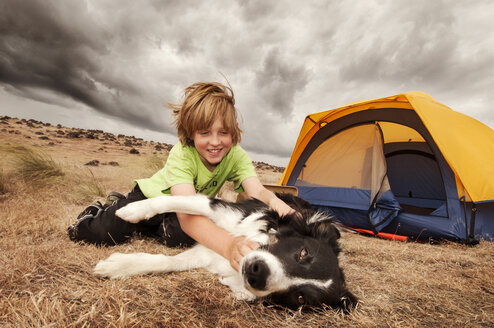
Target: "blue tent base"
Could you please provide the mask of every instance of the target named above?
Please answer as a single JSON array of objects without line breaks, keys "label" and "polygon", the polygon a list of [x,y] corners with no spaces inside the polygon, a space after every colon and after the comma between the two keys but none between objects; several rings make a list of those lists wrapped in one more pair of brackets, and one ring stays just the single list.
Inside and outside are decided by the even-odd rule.
[{"label": "blue tent base", "polygon": [[462,202],[456,199],[449,199],[434,204],[437,208],[429,209],[423,207],[421,211],[409,210],[405,204],[401,209],[391,190],[386,191],[378,200],[376,204],[369,211],[370,197],[370,191],[353,188],[341,188],[297,185],[299,196],[309,202],[314,208],[335,214],[335,220],[348,227],[387,233],[411,237],[415,240],[448,240],[467,243],[475,243],[481,240],[494,241],[494,220],[491,219],[494,212],[494,202],[488,202],[475,204]]},{"label": "blue tent base", "polygon": [[[459,242],[465,242],[467,235],[465,229],[465,222],[461,220],[454,221],[448,218],[413,214],[402,212],[380,231],[382,232],[410,237],[413,240],[421,241],[448,240]],[[334,215],[334,220],[345,226],[352,228],[372,230],[367,215],[367,211],[355,209],[351,209],[338,207],[313,205],[315,209],[329,213]]]}]

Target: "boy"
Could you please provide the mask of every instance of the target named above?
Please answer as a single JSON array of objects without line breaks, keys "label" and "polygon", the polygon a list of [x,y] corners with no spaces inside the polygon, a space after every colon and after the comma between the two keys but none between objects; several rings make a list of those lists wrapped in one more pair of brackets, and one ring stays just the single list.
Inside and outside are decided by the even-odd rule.
[{"label": "boy", "polygon": [[170,105],[174,112],[179,141],[171,150],[164,168],[159,171],[150,178],[137,180],[134,189],[125,197],[114,193],[118,198],[111,203],[104,206],[93,204],[80,214],[77,222],[69,227],[68,232],[71,239],[75,241],[84,241],[97,244],[112,245],[126,241],[134,231],[157,237],[168,246],[191,245],[196,241],[211,249],[229,260],[234,269],[238,270],[241,259],[249,252],[260,245],[247,240],[243,236],[235,237],[205,217],[180,213],[157,215],[149,220],[134,224],[124,221],[115,215],[116,210],[131,202],[165,194],[178,195],[191,195],[198,193],[215,196],[225,181],[233,181],[237,192],[245,191],[248,196],[261,200],[281,215],[292,213],[292,209],[262,185],[246,152],[237,144],[241,138],[241,131],[238,126],[233,91],[220,83],[195,83],[185,89],[184,103],[177,105]]}]

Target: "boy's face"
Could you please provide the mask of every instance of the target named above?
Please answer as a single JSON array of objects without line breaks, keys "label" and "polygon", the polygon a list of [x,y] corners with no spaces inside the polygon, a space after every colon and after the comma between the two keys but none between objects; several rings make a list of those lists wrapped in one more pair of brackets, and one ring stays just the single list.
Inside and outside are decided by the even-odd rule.
[{"label": "boy's face", "polygon": [[196,131],[193,138],[195,148],[196,148],[203,163],[209,170],[213,171],[230,149],[232,146],[232,134],[224,128],[222,121],[218,118],[216,118],[212,125],[208,129]]}]

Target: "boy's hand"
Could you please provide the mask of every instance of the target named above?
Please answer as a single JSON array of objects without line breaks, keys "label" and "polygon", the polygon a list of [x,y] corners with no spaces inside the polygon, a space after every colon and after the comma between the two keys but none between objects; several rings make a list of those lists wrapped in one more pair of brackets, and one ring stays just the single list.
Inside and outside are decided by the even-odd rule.
[{"label": "boy's hand", "polygon": [[257,249],[260,245],[256,242],[251,241],[247,240],[244,236],[237,236],[239,237],[234,237],[231,243],[228,248],[227,253],[228,259],[232,267],[237,271],[239,271],[241,259],[253,250]]},{"label": "boy's hand", "polygon": [[295,210],[289,206],[283,201],[276,197],[271,200],[271,201],[269,205],[271,209],[275,210],[280,216],[283,216],[291,214],[295,212]]}]

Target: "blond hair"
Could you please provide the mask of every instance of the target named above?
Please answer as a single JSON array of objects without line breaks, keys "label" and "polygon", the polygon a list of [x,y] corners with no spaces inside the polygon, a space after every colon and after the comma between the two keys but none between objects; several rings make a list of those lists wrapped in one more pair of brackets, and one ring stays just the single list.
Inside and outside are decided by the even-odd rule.
[{"label": "blond hair", "polygon": [[195,132],[209,129],[217,118],[221,119],[224,127],[232,136],[232,140],[234,145],[240,142],[242,132],[238,126],[237,119],[237,112],[234,105],[235,104],[234,95],[232,89],[219,83],[211,82],[198,82],[184,89],[184,100],[182,104],[169,104],[169,108],[173,109],[174,123],[177,129],[178,138],[183,145],[194,146],[193,140]]}]

